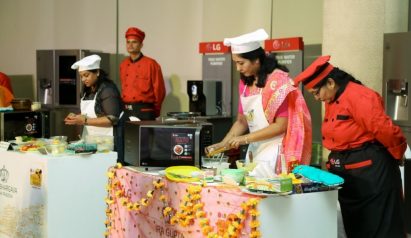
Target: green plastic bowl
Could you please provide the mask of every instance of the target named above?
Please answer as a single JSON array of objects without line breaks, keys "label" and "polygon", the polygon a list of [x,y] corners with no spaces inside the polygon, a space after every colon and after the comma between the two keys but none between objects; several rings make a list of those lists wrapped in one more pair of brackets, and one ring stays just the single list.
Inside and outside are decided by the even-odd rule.
[{"label": "green plastic bowl", "polygon": [[239,184],[241,184],[243,182],[245,174],[246,171],[242,169],[225,169],[221,171],[221,174],[223,177],[226,176],[231,178]]}]

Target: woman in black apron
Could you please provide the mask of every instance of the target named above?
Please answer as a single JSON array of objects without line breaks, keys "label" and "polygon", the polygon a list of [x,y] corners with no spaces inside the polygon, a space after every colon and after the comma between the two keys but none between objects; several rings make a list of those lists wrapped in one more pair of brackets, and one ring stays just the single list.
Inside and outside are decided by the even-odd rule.
[{"label": "woman in black apron", "polygon": [[321,56],[303,72],[294,79],[296,83],[302,82],[307,91],[313,94],[316,100],[325,101],[325,115],[322,125],[323,145],[331,151],[328,158],[327,167],[329,171],[342,177],[345,181],[339,192],[339,200],[346,234],[348,238],[356,237],[360,238],[373,237],[390,238],[405,237],[403,192],[399,164],[407,147],[405,138],[399,127],[394,125],[392,121],[385,113],[381,96],[374,91],[364,86],[350,75],[328,63],[330,56]]}]

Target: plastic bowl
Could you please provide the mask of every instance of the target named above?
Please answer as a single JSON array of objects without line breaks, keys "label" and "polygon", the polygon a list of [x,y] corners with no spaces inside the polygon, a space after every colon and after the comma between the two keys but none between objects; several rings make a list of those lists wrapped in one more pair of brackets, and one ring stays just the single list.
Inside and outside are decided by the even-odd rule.
[{"label": "plastic bowl", "polygon": [[237,160],[236,163],[237,169],[241,169],[247,171],[247,172],[251,172],[256,167],[256,163],[255,162],[249,163],[245,163],[245,160]]},{"label": "plastic bowl", "polygon": [[236,183],[241,184],[243,182],[245,174],[245,171],[241,169],[225,169],[221,171],[221,175],[223,176],[223,181],[225,176],[226,177],[233,179]]},{"label": "plastic bowl", "polygon": [[67,147],[67,143],[65,142],[61,142],[59,143],[53,144],[49,144],[45,145],[45,148],[47,153],[52,155],[56,155],[63,154],[65,151]]},{"label": "plastic bowl", "polygon": [[[202,167],[207,168],[212,168],[217,166],[220,162],[220,158],[216,158],[203,156],[202,155],[201,162]],[[221,163],[227,163],[229,158],[228,156],[224,156],[221,160]]]},{"label": "plastic bowl", "polygon": [[67,136],[53,136],[49,138],[51,139],[53,143],[56,142],[56,143],[59,142],[67,142]]}]

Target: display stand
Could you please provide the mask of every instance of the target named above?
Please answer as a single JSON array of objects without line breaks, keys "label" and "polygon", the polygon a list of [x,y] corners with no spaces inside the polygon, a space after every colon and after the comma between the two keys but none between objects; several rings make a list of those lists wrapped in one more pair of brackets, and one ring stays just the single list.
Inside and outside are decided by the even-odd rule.
[{"label": "display stand", "polygon": [[[223,42],[201,42],[199,45],[199,51],[202,55],[202,79],[205,83],[208,81],[222,81],[222,89],[221,102],[217,102],[217,106],[222,107],[215,111],[215,105],[207,105],[207,116],[221,115],[230,116],[231,114],[231,105],[232,66],[232,62],[231,58],[230,47],[224,46]],[[208,90],[205,86],[203,90]],[[206,100],[209,102],[209,99]]]},{"label": "display stand", "polygon": [[79,238],[102,237],[106,228],[104,224],[106,204],[105,204],[107,177],[107,169],[116,164],[117,153],[113,152],[107,153],[101,153],[85,156],[49,156],[36,153],[26,153],[3,151],[0,155],[0,238],[33,237],[66,238]]},{"label": "display stand", "polygon": [[[202,54],[202,78],[204,86],[203,88],[204,92],[208,97],[212,96],[214,98],[206,98],[206,114],[205,118],[214,125],[213,136],[213,142],[215,143],[221,141],[231,127],[232,123],[232,87],[233,83],[232,76],[232,64],[230,48],[224,45],[222,41],[217,41],[215,42],[203,42],[199,43],[199,53]],[[212,82],[221,82],[221,87],[213,88],[213,85],[219,85]]]},{"label": "display stand", "polygon": [[289,74],[291,78],[293,78],[303,71],[303,53],[304,45],[302,37],[292,37],[294,38],[289,38],[273,39],[265,40],[264,44],[264,48],[266,52],[275,53],[276,58],[279,64],[286,66],[289,70]]}]

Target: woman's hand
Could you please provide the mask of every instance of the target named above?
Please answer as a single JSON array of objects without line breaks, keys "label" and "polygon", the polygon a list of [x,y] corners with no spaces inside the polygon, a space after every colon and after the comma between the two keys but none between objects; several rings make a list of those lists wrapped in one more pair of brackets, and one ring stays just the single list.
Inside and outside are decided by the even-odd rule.
[{"label": "woman's hand", "polygon": [[247,134],[242,136],[236,136],[232,138],[228,141],[229,146],[232,148],[234,148],[238,149],[240,147],[238,146],[244,145],[249,143]]},{"label": "woman's hand", "polygon": [[228,144],[223,142],[220,142],[209,146],[205,148],[205,153],[207,156],[211,156],[218,153],[223,152],[231,148],[229,146]]},{"label": "woman's hand", "polygon": [[73,113],[70,113],[64,120],[65,124],[68,125],[84,125],[85,123],[85,116],[79,114],[77,115]]}]

